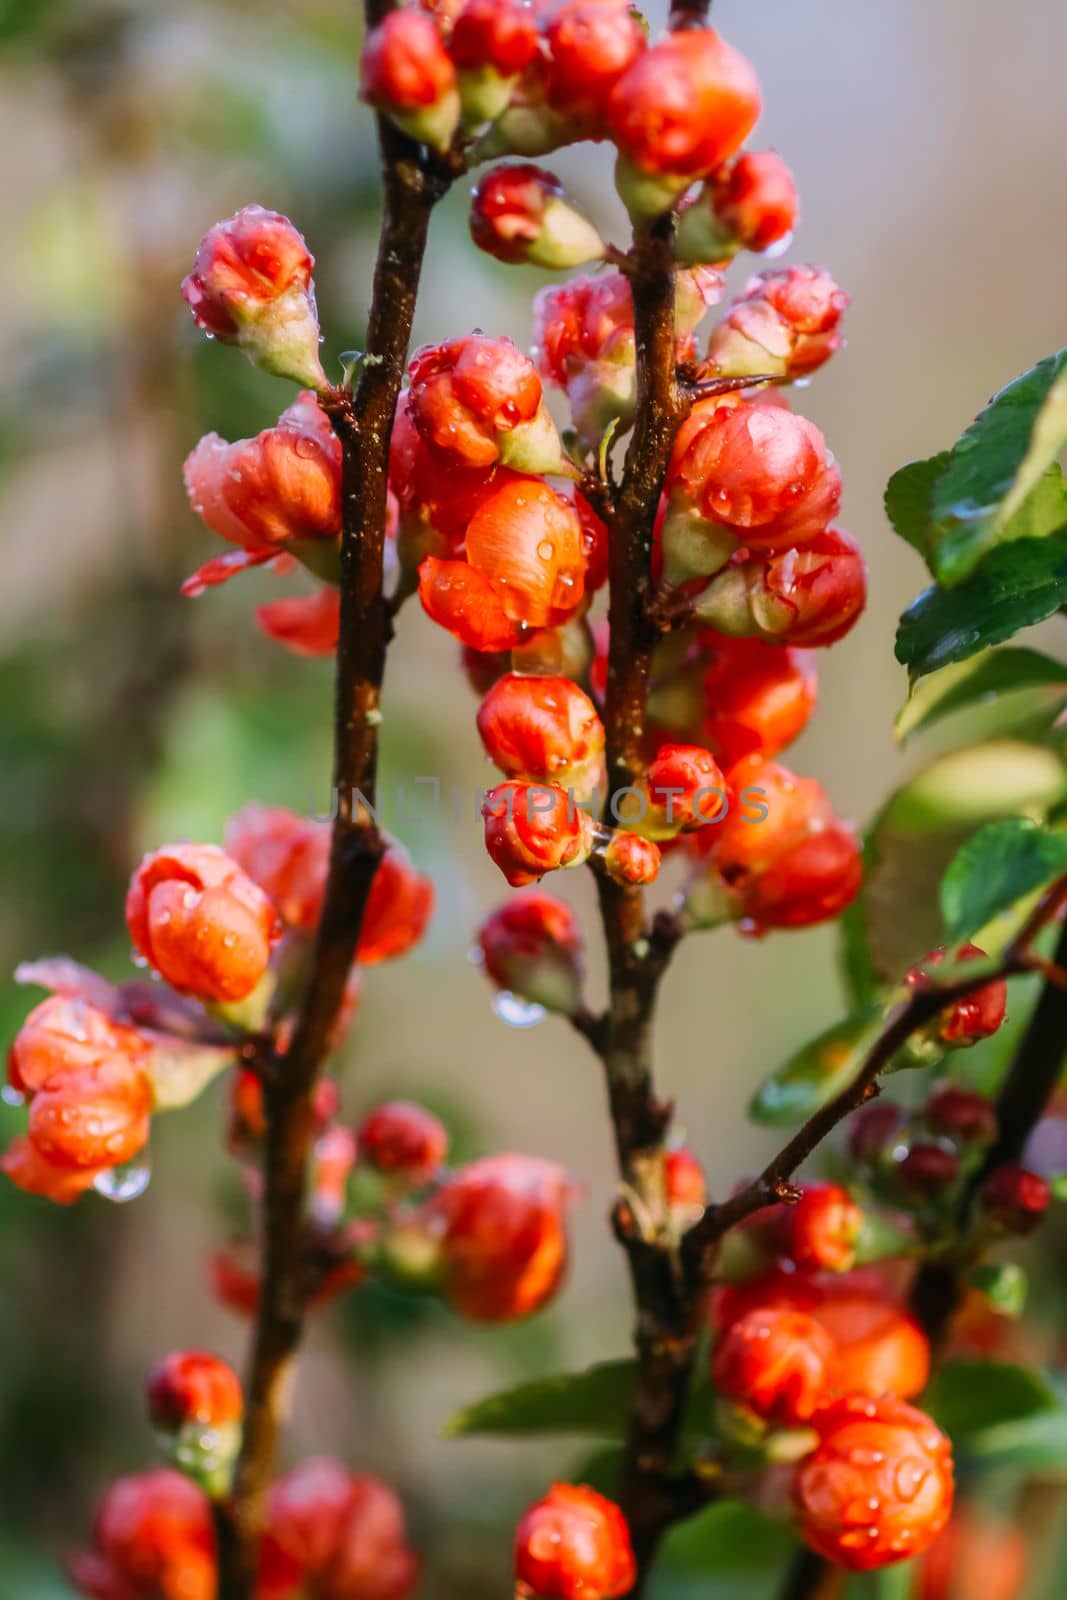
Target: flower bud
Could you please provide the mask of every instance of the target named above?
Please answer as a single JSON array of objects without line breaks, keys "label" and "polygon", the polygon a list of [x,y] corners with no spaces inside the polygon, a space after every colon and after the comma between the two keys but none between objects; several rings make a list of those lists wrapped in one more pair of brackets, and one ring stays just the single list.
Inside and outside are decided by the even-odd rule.
[{"label": "flower bud", "polygon": [[729,798],[722,772],[710,752],[698,746],[666,743],[661,745],[648,767],[649,817],[641,824],[641,831],[660,837],[672,837],[679,832],[701,828],[722,819],[729,807]]},{"label": "flower bud", "polygon": [[954,1494],[951,1443],[925,1414],[892,1397],[876,1401],[854,1396],[838,1401],[814,1419],[820,1435],[820,1446],[796,1468],[792,1492],[802,1539],[821,1556],[852,1571],[870,1571],[923,1553],[943,1531],[951,1513]]},{"label": "flower bud", "polygon": [[386,115],[411,138],[438,151],[448,150],[460,119],[460,102],[455,68],[444,43],[437,21],[423,10],[401,9],[389,13],[366,37],[362,58],[362,97]]},{"label": "flower bud", "polygon": [[548,59],[546,71],[546,95],[551,106],[573,118],[593,137],[601,137],[608,98],[622,75],[645,51],[647,42],[644,29],[625,0],[564,0],[551,17],[546,32]]},{"label": "flower bud", "polygon": [[744,1405],[763,1419],[793,1426],[810,1418],[826,1393],[832,1370],[834,1346],[826,1332],[808,1314],[783,1307],[749,1311],[729,1327],[716,1346],[712,1366],[712,1381],[720,1394]]},{"label": "flower bud", "polygon": [[979,1199],[985,1215],[998,1231],[1014,1235],[1029,1235],[1039,1226],[1051,1202],[1051,1188],[1044,1178],[1015,1164],[1005,1163],[994,1170],[980,1190]]},{"label": "flower bud", "polygon": [[719,261],[731,258],[742,248],[761,253],[776,245],[785,249],[797,221],[797,191],[790,170],[775,151],[744,154],[712,175],[695,201],[681,210],[677,232],[678,259],[685,261]]},{"label": "flower bud", "polygon": [[[969,1045],[996,1032],[1005,1020],[1007,1001],[1007,985],[1005,980],[997,978],[967,996],[949,1004],[930,1030],[942,1045],[952,1047]],[[929,985],[930,980],[927,969],[940,967],[945,963],[947,952],[945,947],[939,947],[928,954],[905,975],[905,982],[911,989],[921,989]],[[963,946],[954,957],[954,966],[967,961],[985,959],[985,951],[970,943]]]},{"label": "flower bud", "polygon": [[318,354],[319,332],[312,279],[313,260],[301,235],[287,218],[253,204],[211,228],[199,244],[193,271],[182,281],[181,292],[198,325],[211,336],[242,348],[252,361],[265,370],[316,390],[328,387]]},{"label": "flower bud", "polygon": [[446,1130],[438,1118],[415,1103],[399,1100],[386,1103],[367,1115],[357,1129],[356,1136],[359,1160],[384,1175],[401,1180],[406,1186],[417,1187],[430,1181],[444,1163],[448,1152],[449,1138]]},{"label": "flower bud", "polygon": [[350,1473],[339,1461],[316,1457],[302,1463],[273,1484],[268,1502],[264,1557],[283,1570],[288,1566],[300,1591],[332,1600],[407,1600],[418,1580],[419,1562],[408,1543],[404,1510],[396,1494],[381,1479]]},{"label": "flower bud", "polygon": [[805,376],[824,364],[844,343],[838,326],[850,300],[824,270],[808,266],[793,266],[756,275],[714,330],[708,347],[707,374],[726,376],[765,375],[793,379]]},{"label": "flower bud", "polygon": [[91,1071],[104,1063],[143,1067],[149,1048],[148,1040],[134,1028],[119,1023],[81,996],[53,994],[35,1006],[25,1019],[9,1050],[7,1065],[8,1082],[17,1093],[30,1097],[56,1079],[81,1071]]},{"label": "flower bud", "polygon": [[344,1215],[348,1202],[349,1179],[357,1156],[355,1136],[346,1128],[335,1124],[326,1128],[315,1141],[313,1146],[309,1184],[310,1194],[310,1211],[316,1223],[325,1226],[338,1222]]},{"label": "flower bud", "polygon": [[640,834],[622,829],[614,829],[604,848],[603,855],[605,870],[614,881],[625,886],[638,887],[650,884],[657,878],[661,864],[661,852],[654,842]]},{"label": "flower bud", "polygon": [[487,851],[513,888],[536,882],[548,871],[579,865],[590,855],[594,842],[594,824],[590,816],[579,809],[563,790],[553,785],[506,782],[489,792],[482,807]]},{"label": "flower bud", "polygon": [[514,1557],[517,1595],[535,1600],[614,1600],[629,1593],[637,1579],[637,1568],[627,1523],[618,1507],[591,1488],[558,1483],[523,1515],[516,1532]]},{"label": "flower bud", "polygon": [[263,979],[279,929],[278,916],[266,895],[224,852],[215,846],[178,844],[148,854],[132,876],[126,903],[126,921],[135,949],[177,990],[205,1000],[232,1002],[247,998]]},{"label": "flower bud", "polygon": [[862,1210],[845,1189],[834,1183],[806,1184],[800,1198],[787,1214],[791,1257],[800,1266],[837,1272],[847,1271],[854,1265],[856,1248],[863,1222]]},{"label": "flower bud", "polygon": [[256,621],[262,632],[297,655],[315,657],[333,654],[337,647],[339,632],[339,592],[327,584],[316,595],[288,597],[264,604],[256,609]]},{"label": "flower bud", "polygon": [[509,650],[521,641],[527,628],[555,627],[566,621],[582,601],[584,590],[585,550],[581,524],[573,505],[538,479],[516,478],[495,492],[475,513],[466,531],[466,562],[425,559],[419,570],[419,592],[425,611],[466,645],[479,650]]},{"label": "flower bud", "polygon": [[710,633],[705,636],[705,654],[712,658],[703,678],[704,715],[700,726],[704,739],[723,766],[728,768],[748,755],[774,756],[802,733],[814,710],[817,696],[817,677],[813,657],[807,652],[786,646],[772,646],[756,639],[736,639]]},{"label": "flower bud", "polygon": [[483,922],[478,934],[478,943],[486,974],[497,987],[552,1012],[568,1015],[575,1011],[581,1000],[583,970],[581,929],[569,905],[544,893],[534,891],[510,899]]},{"label": "flower bud", "polygon": [[713,171],[737,151],[754,126],[761,108],[759,86],[750,64],[711,28],[694,28],[671,33],[641,55],[616,84],[607,105],[608,124],[621,156],[616,182],[634,220],[638,222],[669,208],[692,180]]},{"label": "flower bud", "polygon": [[478,729],[488,756],[507,777],[548,780],[585,798],[596,786],[603,767],[604,729],[594,703],[575,683],[564,677],[539,677],[510,673],[497,680],[481,704],[477,717]]},{"label": "flower bud", "polygon": [[956,1153],[937,1144],[920,1142],[912,1144],[905,1155],[897,1162],[894,1171],[900,1185],[911,1194],[929,1199],[936,1199],[954,1187],[960,1175],[960,1161]]},{"label": "flower bud", "polygon": [[62,1206],[72,1204],[92,1187],[102,1169],[83,1169],[57,1165],[46,1159],[27,1135],[20,1135],[14,1138],[0,1159],[0,1168],[14,1185],[24,1192],[42,1197]]},{"label": "flower bud", "polygon": [[859,1274],[846,1274],[827,1287],[810,1311],[835,1344],[831,1389],[838,1394],[865,1394],[876,1398],[889,1392],[906,1401],[922,1392],[929,1378],[931,1366],[930,1341],[913,1315],[881,1291],[864,1287]]},{"label": "flower bud", "polygon": [[487,469],[499,463],[523,473],[538,474],[558,471],[562,463],[561,446],[555,426],[544,404],[541,381],[531,360],[509,340],[474,334],[436,346],[423,346],[410,361],[410,415],[421,437],[429,447],[456,455],[465,465]]},{"label": "flower bud", "polygon": [[945,1083],[936,1087],[923,1109],[923,1119],[932,1132],[951,1139],[959,1146],[989,1145],[995,1140],[998,1130],[998,1122],[995,1108],[986,1096],[957,1084]]},{"label": "flower bud", "polygon": [[[839,915],[857,894],[862,880],[862,855],[851,829],[838,820],[823,789],[815,780],[799,778],[781,765],[750,756],[731,769],[728,779],[739,801],[722,824],[710,831],[709,874],[695,882],[686,901],[692,915],[705,925],[732,917],[742,921],[742,931],[761,933],[769,929],[807,926]],[[701,850],[704,835],[696,834],[696,849]]]},{"label": "flower bud", "polygon": [[476,1321],[506,1322],[530,1315],[548,1303],[558,1290],[568,1265],[565,1208],[570,1188],[564,1170],[550,1162],[527,1156],[507,1154],[484,1158],[459,1170],[433,1198],[427,1211],[439,1231],[444,1294],[456,1311]]},{"label": "flower bud", "polygon": [[[185,461],[184,478],[190,505],[211,531],[247,551],[272,555],[287,551],[303,554],[305,544],[322,551],[341,534],[341,447],[313,395],[305,391],[282,415],[277,425],[250,439],[228,443],[212,432],[204,437]],[[198,574],[185,587],[195,591],[202,581]],[[326,562],[336,559],[329,551]]]},{"label": "flower bud", "polygon": [[148,1077],[138,1065],[116,1057],[54,1077],[30,1099],[28,1135],[38,1154],[51,1165],[100,1172],[131,1160],[147,1143],[153,1095]]},{"label": "flower bud", "polygon": [[682,1145],[667,1151],[665,1158],[665,1178],[668,1203],[672,1211],[679,1214],[687,1221],[695,1221],[703,1213],[708,1201],[707,1181],[702,1165],[689,1147]]},{"label": "flower bud", "polygon": [[150,1420],[172,1455],[173,1464],[189,1476],[199,1481],[208,1493],[224,1491],[240,1445],[240,1429],[244,1408],[241,1384],[231,1368],[216,1357],[202,1352],[179,1352],[159,1360],[148,1377],[147,1398]]},{"label": "flower bud", "polygon": [[70,1575],[79,1592],[96,1600],[125,1600],[148,1595],[164,1600],[215,1600],[217,1583],[214,1533],[210,1504],[204,1493],[180,1472],[161,1469],[117,1480],[107,1491],[95,1517],[95,1549],[76,1555],[70,1563]]},{"label": "flower bud", "polygon": [[484,174],[474,190],[470,221],[471,237],[477,246],[500,261],[511,264],[525,263],[550,269],[567,269],[603,257],[604,243],[591,223],[567,202],[562,184],[552,173],[531,164],[498,166]]},{"label": "flower bud", "polygon": [[378,867],[366,903],[357,949],[357,961],[363,965],[372,965],[403,955],[422,939],[434,908],[434,888],[432,880],[414,867],[404,847],[392,839]]},{"label": "flower bud", "polygon": [[329,860],[330,828],[326,823],[277,807],[249,804],[227,821],[225,833],[225,849],[230,858],[267,894],[287,926],[305,933],[313,931],[319,920]]},{"label": "flower bud", "polygon": [[827,647],[839,641],[856,623],[866,604],[866,567],[858,545],[842,530],[832,527],[808,540],[800,548],[768,555],[760,553],[734,558],[694,603],[694,613],[724,633],[807,647]]},{"label": "flower bud", "polygon": [[848,1147],[852,1160],[861,1166],[874,1167],[887,1157],[898,1139],[903,1122],[903,1114],[898,1106],[888,1101],[880,1100],[862,1108],[853,1115],[849,1122]]},{"label": "flower bud", "polygon": [[458,71],[458,83],[464,123],[472,127],[496,120],[508,105],[519,77],[539,55],[539,36],[532,11],[513,0],[467,0],[456,19],[450,41],[450,55]]}]

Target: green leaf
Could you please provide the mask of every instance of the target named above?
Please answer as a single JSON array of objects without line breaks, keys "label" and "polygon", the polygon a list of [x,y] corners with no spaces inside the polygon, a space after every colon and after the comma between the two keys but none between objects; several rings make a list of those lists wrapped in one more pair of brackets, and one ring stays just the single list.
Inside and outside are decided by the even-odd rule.
[{"label": "green leaf", "polygon": [[916,1562],[901,1562],[877,1571],[875,1582],[877,1600],[911,1600],[915,1592],[916,1574]]},{"label": "green leaf", "polygon": [[1067,600],[1067,511],[1058,530],[1044,539],[1026,539],[993,551],[973,575],[952,590],[935,585],[923,592],[904,612],[899,623],[895,646],[897,659],[907,667],[913,682],[954,662],[962,661],[1055,613]]},{"label": "green leaf", "polygon": [[982,827],[955,855],[942,880],[940,894],[942,914],[949,940],[956,943],[972,937],[999,916],[1067,870],[1067,833],[1053,832],[1026,818],[1011,818]]},{"label": "green leaf", "polygon": [[787,1126],[801,1123],[815,1110],[832,1098],[850,1081],[869,1046],[878,1035],[881,1025],[882,1007],[871,1003],[825,1031],[792,1056],[763,1082],[749,1102],[748,1115],[756,1123],[771,1126]]},{"label": "green leaf", "polygon": [[1067,666],[1035,650],[1007,647],[986,652],[962,662],[954,663],[920,680],[897,716],[895,727],[896,737],[903,742],[916,732],[955,712],[987,699],[1023,690],[1060,687],[1067,691]]},{"label": "green leaf", "polygon": [[992,1308],[1002,1315],[1017,1318],[1023,1314],[1028,1292],[1028,1281],[1026,1273],[1016,1262],[998,1263],[984,1263],[972,1269],[967,1275],[967,1282],[984,1295]]},{"label": "green leaf", "polygon": [[946,587],[960,584],[999,543],[1024,536],[1012,526],[1067,441],[1067,349],[1044,360],[998,392],[950,452],[950,460],[932,487],[930,547],[934,574]]},{"label": "green leaf", "polygon": [[893,474],[888,483],[884,499],[886,514],[896,533],[927,559],[929,554],[929,537],[932,517],[931,512],[934,487],[951,460],[951,452],[945,451],[931,458],[910,463]]},{"label": "green leaf", "polygon": [[846,955],[862,1000],[880,988],[897,984],[908,967],[945,939],[940,910],[932,885],[939,883],[951,859],[978,827],[1001,818],[1023,815],[1039,820],[1067,797],[1067,768],[1057,754],[1039,745],[1004,739],[951,751],[933,760],[892,795],[873,822],[864,844],[865,876],[861,894],[848,913]]},{"label": "green leaf", "polygon": [[636,1365],[631,1359],[597,1364],[584,1371],[538,1379],[481,1400],[455,1413],[445,1425],[446,1436],[492,1435],[517,1437],[545,1434],[578,1434],[614,1437],[625,1431],[635,1391]]},{"label": "green leaf", "polygon": [[1049,1178],[1049,1184],[1054,1199],[1059,1202],[1067,1201],[1067,1174],[1058,1174]]},{"label": "green leaf", "polygon": [[1054,1410],[1038,1411],[1020,1420],[992,1427],[962,1441],[962,1448],[957,1451],[958,1463],[961,1467],[1041,1473],[1067,1469],[1067,1410],[1062,1405]]},{"label": "green leaf", "polygon": [[778,1570],[793,1543],[788,1525],[770,1521],[746,1501],[738,1498],[724,1498],[678,1526],[669,1536],[663,1551],[663,1560],[668,1566],[709,1575]]},{"label": "green leaf", "polygon": [[959,1360],[945,1363],[923,1395],[922,1406],[955,1442],[963,1442],[991,1429],[1059,1409],[1059,1399],[1051,1386],[1042,1376],[1026,1367],[984,1360]]}]

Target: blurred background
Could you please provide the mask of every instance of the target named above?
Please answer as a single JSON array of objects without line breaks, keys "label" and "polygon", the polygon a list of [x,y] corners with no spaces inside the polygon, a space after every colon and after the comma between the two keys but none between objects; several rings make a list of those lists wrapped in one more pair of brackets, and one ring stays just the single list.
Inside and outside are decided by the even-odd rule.
[{"label": "blurred background", "polygon": [[[355,97],[359,26],[354,0],[276,0],[270,5],[122,0],[6,0],[0,7],[0,158],[7,242],[0,257],[0,517],[0,1036],[10,1038],[33,998],[9,980],[17,960],[62,949],[117,976],[128,968],[121,905],[127,873],[144,849],[178,836],[218,841],[226,816],[251,798],[305,809],[328,800],[330,668],[289,657],[255,630],[251,605],[282,590],[255,574],[195,601],[180,599],[179,580],[220,547],[185,507],[180,462],[206,429],[240,438],[272,423],[289,395],[235,354],[197,337],[177,290],[205,228],[250,200],[291,214],[313,248],[328,371],[362,338],[375,245],[379,191],[370,117]],[[848,347],[799,402],[825,431],[845,473],[845,524],[863,541],[871,568],[871,608],[848,642],[822,659],[821,710],[789,761],[826,782],[840,810],[863,824],[909,769],[890,732],[906,684],[891,654],[895,617],[924,583],[918,559],[887,530],[880,495],[892,469],[951,442],[992,390],[1065,341],[1062,66],[1067,50],[1063,0],[907,0],[855,6],[836,0],[716,0],[713,19],[758,66],[767,105],[756,143],[780,149],[799,179],[803,215],[791,259],[824,262],[853,296]],[[366,1290],[326,1312],[310,1333],[287,1452],[333,1453],[398,1482],[427,1555],[426,1597],[507,1595],[509,1530],[520,1507],[569,1461],[566,1443],[542,1449],[445,1441],[441,1427],[453,1408],[495,1386],[625,1352],[629,1318],[622,1265],[603,1222],[613,1189],[609,1134],[595,1062],[561,1023],[515,1032],[498,1019],[467,951],[480,916],[503,897],[469,801],[460,819],[420,805],[406,823],[387,812],[396,785],[435,772],[470,796],[488,777],[453,642],[409,605],[390,664],[384,739],[386,817],[439,886],[432,935],[412,958],[370,971],[342,1076],[351,1117],[386,1094],[421,1097],[450,1121],[459,1155],[513,1148],[555,1157],[583,1179],[570,1289],[530,1325],[496,1332],[465,1328],[443,1311]],[[247,1328],[211,1300],[203,1262],[226,1231],[233,1195],[215,1091],[187,1113],[159,1120],[148,1193],[126,1208],[93,1197],[66,1211],[0,1186],[0,1597],[45,1600],[65,1594],[60,1558],[85,1536],[92,1503],[111,1476],[154,1463],[140,1395],[149,1362],[166,1348],[203,1345],[241,1363]],[[753,1083],[795,1045],[841,1014],[833,935],[824,929],[747,945],[728,930],[684,946],[662,994],[658,1071],[720,1193],[762,1156],[772,1138],[742,1122]],[[528,342],[536,271],[499,266],[469,245],[463,185],[435,218],[416,341],[481,329]],[[624,233],[605,152],[584,146],[551,162],[608,236]],[[769,1593],[758,1572],[710,1587],[679,1552],[654,1592],[665,1599]],[[559,884],[593,924],[583,873]],[[21,1117],[0,1107],[5,1139]]]}]

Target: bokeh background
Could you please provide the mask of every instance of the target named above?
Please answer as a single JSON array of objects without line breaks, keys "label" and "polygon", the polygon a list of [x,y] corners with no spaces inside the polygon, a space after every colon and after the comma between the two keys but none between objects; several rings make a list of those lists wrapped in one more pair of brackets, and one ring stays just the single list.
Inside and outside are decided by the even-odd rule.
[{"label": "bokeh background", "polygon": [[[214,220],[253,200],[291,214],[313,246],[329,369],[362,338],[380,199],[370,117],[355,97],[359,26],[354,0],[276,0],[270,5],[122,0],[8,0],[0,9],[0,159],[6,240],[0,256],[0,637],[0,1035],[9,1038],[32,999],[8,978],[17,960],[61,948],[114,974],[128,962],[120,907],[126,875],[142,850],[176,836],[219,840],[226,815],[251,798],[304,808],[327,799],[330,670],[286,655],[256,632],[250,611],[279,581],[254,575],[194,602],[178,597],[179,579],[218,547],[184,505],[180,461],[206,429],[242,437],[272,422],[288,396],[237,356],[197,337],[177,291],[199,237]],[[890,731],[905,684],[891,654],[894,618],[923,583],[917,558],[887,531],[880,494],[894,467],[951,442],[993,389],[1064,341],[1063,77],[1067,16],[1062,0],[892,0],[715,0],[715,22],[756,62],[766,93],[759,143],[777,145],[799,177],[803,214],[792,258],[824,261],[853,296],[848,347],[800,402],[824,429],[845,471],[845,524],[863,539],[871,570],[871,608],[849,640],[823,661],[820,713],[794,753],[796,767],[822,777],[843,812],[863,823],[909,768]],[[441,1425],[458,1404],[525,1376],[624,1352],[629,1324],[623,1273],[603,1221],[613,1191],[609,1136],[595,1063],[560,1023],[514,1032],[497,1019],[467,950],[480,915],[502,897],[469,802],[460,820],[422,807],[403,825],[387,812],[395,785],[434,772],[469,795],[488,778],[452,642],[408,606],[390,664],[384,739],[386,816],[438,882],[439,908],[430,938],[411,959],[371,972],[342,1076],[352,1117],[385,1093],[420,1096],[450,1119],[459,1153],[512,1148],[554,1156],[583,1179],[570,1287],[552,1311],[514,1331],[471,1331],[440,1310],[365,1291],[316,1322],[302,1367],[288,1452],[335,1452],[400,1484],[428,1557],[425,1597],[507,1595],[508,1531],[521,1504],[569,1461],[566,1445],[532,1449],[445,1441]],[[241,1361],[247,1329],[210,1300],[203,1260],[226,1230],[233,1199],[215,1092],[186,1114],[159,1120],[148,1193],[126,1208],[92,1197],[68,1212],[0,1188],[0,1597],[39,1600],[66,1595],[59,1560],[85,1534],[92,1502],[110,1477],[154,1461],[140,1393],[147,1364],[164,1349],[199,1344]],[[760,1157],[770,1138],[742,1122],[750,1088],[787,1050],[839,1014],[833,935],[822,930],[747,945],[728,930],[683,947],[663,992],[658,1069],[720,1191]],[[469,245],[462,185],[436,216],[416,331],[420,341],[481,328],[528,340],[537,272],[498,266]],[[605,152],[582,146],[553,163],[605,230],[623,233]],[[677,1560],[656,1595],[764,1595],[762,1580],[739,1575],[718,1591]],[[559,886],[590,916],[589,887],[577,873]]]}]

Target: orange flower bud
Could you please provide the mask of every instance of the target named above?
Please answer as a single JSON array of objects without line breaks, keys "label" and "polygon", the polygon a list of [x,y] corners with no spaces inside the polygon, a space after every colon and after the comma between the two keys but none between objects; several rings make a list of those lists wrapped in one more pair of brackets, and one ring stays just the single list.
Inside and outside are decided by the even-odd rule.
[{"label": "orange flower bud", "polygon": [[756,639],[733,639],[709,633],[704,644],[713,657],[702,682],[706,706],[701,729],[706,742],[726,768],[749,755],[773,756],[790,744],[805,727],[816,705],[817,683],[814,659],[808,652],[788,647],[770,646]]},{"label": "orange flower bud", "polygon": [[265,1556],[280,1567],[290,1566],[301,1593],[306,1589],[325,1600],[406,1600],[418,1578],[419,1561],[408,1544],[404,1510],[396,1494],[378,1478],[351,1473],[338,1461],[318,1457],[304,1462],[274,1483],[269,1496]]},{"label": "orange flower bud", "polygon": [[762,375],[796,378],[809,374],[828,360],[844,343],[838,326],[850,300],[824,270],[808,266],[793,266],[756,275],[716,327],[709,342],[707,369],[714,374],[735,376]]},{"label": "orange flower bud", "polygon": [[148,1040],[134,1028],[116,1022],[81,996],[54,994],[38,1004],[27,1016],[11,1046],[8,1058],[8,1080],[15,1091],[31,1096],[57,1078],[78,1072],[91,1071],[105,1063],[141,1067],[149,1050]]},{"label": "orange flower bud", "polygon": [[266,893],[287,925],[303,932],[313,932],[320,918],[330,850],[330,827],[325,823],[282,808],[250,804],[230,818],[225,829],[225,848],[230,858]]},{"label": "orange flower bud", "polygon": [[517,1595],[535,1600],[613,1600],[630,1592],[636,1580],[637,1568],[627,1524],[617,1505],[588,1487],[557,1483],[523,1515],[516,1532],[514,1555]]},{"label": "orange flower bud", "polygon": [[239,1380],[231,1368],[217,1357],[203,1352],[177,1352],[160,1359],[151,1370],[147,1386],[147,1400],[150,1419],[156,1427],[168,1431],[175,1431],[190,1423],[207,1428],[240,1421],[244,1411],[242,1388]]},{"label": "orange flower bud", "polygon": [[477,715],[478,729],[489,758],[507,776],[551,781],[584,797],[595,787],[602,769],[605,732],[596,708],[587,695],[570,679],[508,673],[494,684],[482,702]]},{"label": "orange flower bud", "polygon": [[533,883],[549,871],[582,864],[593,848],[595,833],[593,821],[561,789],[553,785],[506,782],[489,792],[482,807],[487,851],[513,888]]},{"label": "orange flower bud", "polygon": [[432,1179],[447,1158],[449,1141],[447,1131],[438,1118],[417,1104],[399,1100],[386,1103],[367,1115],[356,1131],[358,1158],[385,1175],[399,1177],[415,1187]]},{"label": "orange flower bud", "polygon": [[606,102],[617,81],[647,48],[645,31],[624,0],[567,0],[553,12],[546,31],[549,59],[546,71],[546,95],[551,106],[592,126],[595,137],[602,137]]},{"label": "orange flower bud", "polygon": [[709,184],[716,216],[727,231],[742,247],[757,252],[764,251],[788,238],[797,223],[797,191],[791,172],[777,151],[746,153],[714,174]]},{"label": "orange flower bud", "polygon": [[575,1010],[581,997],[583,942],[580,927],[569,905],[544,893],[533,891],[514,897],[488,916],[478,932],[478,943],[486,974],[499,989],[509,991],[550,1011],[569,1014]]},{"label": "orange flower bud", "polygon": [[806,1422],[824,1399],[830,1384],[834,1354],[833,1340],[809,1314],[785,1307],[752,1310],[730,1325],[717,1344],[712,1362],[712,1380],[719,1393],[745,1406],[767,1420],[789,1425]]},{"label": "orange flower bud", "polygon": [[97,1600],[131,1600],[135,1596],[152,1596],[162,1600],[216,1600],[215,1542],[210,1504],[205,1494],[181,1473],[165,1468],[117,1480],[108,1490],[99,1507],[95,1522],[95,1550],[76,1556],[70,1563],[70,1576],[80,1592]]},{"label": "orange flower bud", "polygon": [[647,780],[650,805],[650,819],[654,827],[663,829],[666,836],[703,827],[722,818],[728,810],[729,798],[722,772],[710,752],[698,746],[666,743],[661,745],[648,767]]},{"label": "orange flower bud", "polygon": [[481,1159],[459,1170],[429,1203],[428,1216],[439,1231],[445,1297],[458,1312],[477,1321],[506,1322],[527,1316],[542,1308],[557,1293],[566,1270],[568,1253],[565,1220],[568,1183],[563,1169],[550,1162],[527,1156],[506,1154]]},{"label": "orange flower bud", "polygon": [[609,876],[620,884],[636,887],[654,882],[658,875],[662,861],[661,852],[654,842],[637,833],[622,829],[614,829],[603,850],[604,866]]},{"label": "orange flower bud", "polygon": [[706,1176],[700,1162],[688,1146],[680,1146],[668,1151],[665,1157],[665,1173],[668,1203],[673,1208],[695,1216],[700,1214],[707,1204],[708,1196]]},{"label": "orange flower bud", "polygon": [[523,473],[547,473],[561,466],[561,449],[556,429],[544,405],[541,382],[532,361],[508,339],[474,334],[435,346],[426,346],[417,351],[410,362],[410,417],[428,447],[456,455],[465,465],[485,469],[501,463]]},{"label": "orange flower bud", "polygon": [[239,345],[252,360],[267,371],[316,389],[327,387],[318,353],[319,333],[312,280],[314,262],[300,233],[287,218],[252,204],[209,230],[198,246],[194,269],[182,282],[181,291],[199,327],[223,342]]},{"label": "orange flower bud", "polygon": [[849,1270],[855,1262],[855,1248],[863,1222],[862,1210],[844,1188],[831,1182],[805,1185],[799,1201],[788,1210],[788,1226],[791,1256],[800,1266],[842,1272]]},{"label": "orange flower bud", "polygon": [[362,97],[379,109],[414,139],[441,151],[447,150],[460,120],[460,105],[455,68],[447,50],[437,20],[422,10],[404,9],[391,12],[366,36],[362,57]]},{"label": "orange flower bud", "polygon": [[107,1168],[84,1169],[57,1165],[46,1159],[28,1136],[20,1135],[14,1139],[0,1158],[0,1168],[14,1185],[25,1192],[46,1198],[57,1204],[70,1205],[92,1187],[98,1175]]},{"label": "orange flower bud", "polygon": [[176,844],[148,854],[132,876],[126,903],[127,925],[135,948],[175,989],[208,1000],[231,1002],[246,998],[263,979],[279,929],[278,916],[266,895],[220,848],[210,845]]},{"label": "orange flower bud", "polygon": [[55,1076],[31,1098],[27,1134],[41,1156],[49,1163],[97,1172],[127,1162],[148,1142],[152,1089],[144,1071],[129,1062],[118,1058]]},{"label": "orange flower bud", "polygon": [[811,1314],[830,1335],[836,1346],[831,1385],[835,1392],[865,1394],[876,1398],[889,1392],[907,1401],[922,1392],[929,1378],[931,1362],[929,1341],[913,1315],[891,1299],[874,1291],[853,1289],[847,1276],[820,1297]]},{"label": "orange flower bud", "polygon": [[807,539],[800,547],[773,553],[737,554],[694,603],[695,614],[721,631],[738,637],[755,636],[765,640],[809,647],[827,647],[839,641],[856,623],[867,601],[866,567],[858,544],[840,528],[830,527]]},{"label": "orange flower bud", "polygon": [[801,1536],[817,1553],[853,1571],[870,1571],[921,1554],[935,1541],[950,1519],[954,1494],[951,1443],[925,1414],[898,1400],[887,1398],[877,1401],[855,1396],[837,1402],[815,1418],[821,1444],[794,1472],[793,1493]]},{"label": "orange flower bud", "polygon": [[422,939],[434,909],[434,888],[432,879],[416,870],[403,846],[395,841],[391,841],[377,869],[366,904],[357,950],[357,960],[364,965],[371,965],[403,955]]}]

